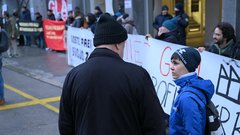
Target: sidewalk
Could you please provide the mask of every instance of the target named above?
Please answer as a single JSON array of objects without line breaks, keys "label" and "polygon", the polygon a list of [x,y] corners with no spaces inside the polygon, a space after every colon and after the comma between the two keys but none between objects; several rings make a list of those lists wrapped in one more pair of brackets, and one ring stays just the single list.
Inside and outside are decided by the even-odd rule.
[{"label": "sidewalk", "polygon": [[6,57],[6,54],[3,54],[3,67],[7,68],[12,70],[23,74],[36,79],[40,80],[44,82],[49,83],[55,86],[62,87],[64,82],[64,80],[67,74],[73,67],[67,65],[67,54],[65,53],[49,51],[37,48],[38,47],[34,46],[29,47],[26,46],[22,47],[18,47],[18,51],[20,55],[19,57],[15,58],[10,58]]}]

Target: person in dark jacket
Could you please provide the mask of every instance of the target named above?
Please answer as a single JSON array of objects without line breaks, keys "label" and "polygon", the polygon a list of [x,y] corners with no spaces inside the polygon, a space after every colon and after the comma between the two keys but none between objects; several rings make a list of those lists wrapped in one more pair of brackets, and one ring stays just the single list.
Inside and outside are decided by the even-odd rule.
[{"label": "person in dark jacket", "polygon": [[76,27],[79,28],[83,26],[83,20],[84,22],[83,16],[80,11],[81,10],[76,9],[78,10],[74,10],[74,20],[72,24],[72,27]]},{"label": "person in dark jacket", "polygon": [[172,43],[179,44],[180,44],[179,36],[177,32],[177,27],[173,22],[172,20],[166,20],[159,29],[157,36],[154,38],[161,40]]},{"label": "person in dark jacket", "polygon": [[61,135],[136,135],[165,135],[164,114],[151,79],[147,71],[142,67],[123,61],[123,52],[126,41],[128,37],[126,30],[111,16],[105,12],[99,19],[97,23],[94,38],[94,46],[96,47],[86,62],[72,69],[68,74],[65,80],[60,102],[59,123],[59,130]]},{"label": "person in dark jacket", "polygon": [[73,12],[74,11],[70,11],[69,10],[68,15],[65,25],[65,30],[67,30],[68,26],[71,26],[74,21]]},{"label": "person in dark jacket", "polygon": [[[218,24],[217,25],[214,30],[213,36],[214,42],[214,44],[210,46],[211,47],[207,50],[210,52],[224,56],[239,60],[240,60],[240,43],[239,41],[237,42],[234,29],[232,25],[226,22],[222,22]],[[197,48],[201,51],[206,50],[204,49],[206,48],[202,47]]]},{"label": "person in dark jacket", "polygon": [[98,19],[103,13],[100,7],[98,6],[96,6],[95,9],[95,13],[94,13],[96,18]]},{"label": "person in dark jacket", "polygon": [[91,13],[88,13],[86,16],[86,22],[87,22],[90,29],[91,29],[92,33],[95,33],[96,23],[97,20],[96,19],[95,15]]},{"label": "person in dark jacket", "polygon": [[20,20],[27,21],[31,21],[32,19],[31,18],[31,14],[29,8],[28,10],[26,6],[23,6],[22,8],[22,12],[20,18]]},{"label": "person in dark jacket", "polygon": [[171,15],[168,13],[169,9],[167,5],[163,5],[162,8],[162,9],[161,13],[157,16],[156,15],[155,20],[153,24],[153,26],[158,32],[159,29],[162,25],[164,21],[172,19],[172,15]]},{"label": "person in dark jacket", "polygon": [[[20,17],[20,21],[23,21],[28,22],[32,21],[31,16],[30,10],[26,8],[28,7],[24,6],[22,9],[22,12]],[[31,46],[32,41],[31,36],[25,35],[24,36],[26,40],[23,42],[25,42],[25,46]]]},{"label": "person in dark jacket", "polygon": [[[4,91],[4,82],[2,74],[2,53],[5,51],[1,50],[0,51],[1,51],[0,54],[0,106],[5,104]],[[3,46],[8,46],[9,42],[10,41],[6,39],[9,39],[7,32],[3,29],[3,25],[4,24],[0,23],[0,45],[2,50],[2,46]],[[5,48],[7,47],[3,47]]]},{"label": "person in dark jacket", "polygon": [[47,14],[47,19],[52,20],[56,20],[55,15],[54,15],[52,10],[50,9],[48,9]]},{"label": "person in dark jacket", "polygon": [[[38,36],[35,37],[37,42],[37,46],[40,48],[45,49],[46,48],[44,39],[44,35],[42,31]],[[42,27],[42,14],[41,16],[40,12],[36,12],[35,15],[35,21],[39,22],[39,23]]]},{"label": "person in dark jacket", "polygon": [[183,4],[181,3],[177,3],[175,6],[174,11],[175,9],[175,17],[172,19],[173,21],[177,26],[178,33],[180,34],[180,44],[182,45],[186,45],[186,29],[189,24],[189,16],[185,13]]},{"label": "person in dark jacket", "polygon": [[[156,34],[155,39],[157,39],[168,42],[178,44],[180,44],[179,35],[178,33],[176,24],[171,20],[166,20],[159,29],[157,35]],[[149,34],[147,34],[145,35],[146,39],[151,38],[153,37]]]},{"label": "person in dark jacket", "polygon": [[204,135],[206,122],[206,106],[207,102],[211,99],[214,93],[214,87],[213,83],[209,80],[205,80],[199,77],[195,71],[199,65],[201,61],[201,57],[199,53],[196,49],[192,48],[181,48],[174,52],[171,58],[172,66],[171,65],[172,76],[176,85],[180,87],[178,91],[177,90],[178,94],[175,100],[171,110],[170,117],[170,125],[169,123],[170,131],[170,135]]}]

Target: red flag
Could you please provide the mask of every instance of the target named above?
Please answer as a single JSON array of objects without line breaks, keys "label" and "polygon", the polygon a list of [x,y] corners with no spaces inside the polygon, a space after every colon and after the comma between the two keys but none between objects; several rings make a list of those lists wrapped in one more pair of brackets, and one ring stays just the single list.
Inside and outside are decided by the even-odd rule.
[{"label": "red flag", "polygon": [[45,41],[47,45],[47,47],[54,50],[57,50],[62,51],[67,49],[65,48],[64,47],[64,36],[65,22],[63,21],[55,21],[49,20],[45,20],[43,21],[44,35]]}]

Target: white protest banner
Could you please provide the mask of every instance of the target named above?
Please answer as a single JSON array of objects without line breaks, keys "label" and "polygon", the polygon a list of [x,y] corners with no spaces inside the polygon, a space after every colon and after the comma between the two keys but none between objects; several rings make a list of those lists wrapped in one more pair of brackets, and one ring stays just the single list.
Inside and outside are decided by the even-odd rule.
[{"label": "white protest banner", "polygon": [[90,54],[93,50],[94,49],[93,42],[93,33],[89,30],[77,28],[72,27],[68,27],[67,42],[68,61],[68,65],[71,65],[76,66],[86,61]]},{"label": "white protest banner", "polygon": [[[240,68],[240,61],[208,52],[204,50],[201,54],[202,61],[200,65],[196,71],[200,77],[211,80],[215,87],[215,92],[212,100],[215,104],[220,113],[220,117],[223,123],[224,133],[233,135],[240,134]],[[134,63],[145,68],[149,73],[151,77],[157,93],[161,104],[165,112],[169,114],[171,109],[171,107],[177,94],[178,87],[173,81],[170,68],[171,66],[171,56],[177,49],[187,47],[149,38],[151,39],[146,40],[144,36],[138,35],[128,35],[128,39],[125,45],[124,60],[128,62]],[[85,48],[82,46],[76,45],[76,48]],[[88,49],[89,55],[92,49]],[[77,32],[68,32],[70,33],[74,33],[75,36]],[[69,36],[68,41],[72,39]],[[84,62],[83,60],[80,62]]]},{"label": "white protest banner", "polygon": [[149,49],[147,48],[149,48],[148,41],[143,37],[145,36],[140,36],[128,35],[128,39],[125,44],[124,56],[123,58],[125,61],[133,63],[138,65],[141,66],[144,64],[145,64],[145,62],[144,60],[146,55],[145,55]]},{"label": "white protest banner", "polygon": [[[198,75],[205,79],[208,79],[212,81],[215,87],[215,91],[212,100],[218,107],[220,114],[220,118],[223,123],[224,132],[227,134],[240,134],[239,130],[240,126],[240,106],[239,108],[240,102],[240,61],[226,57],[225,57],[204,51],[201,55],[202,60],[200,65],[197,70]],[[144,53],[145,57],[143,67],[147,69],[151,76],[161,104],[165,111],[169,114],[171,107],[176,96],[178,88],[172,80],[170,68],[171,64],[170,58],[174,51],[180,48],[185,47],[153,39],[149,39],[149,46],[148,51],[144,50],[143,51],[148,53]]]}]

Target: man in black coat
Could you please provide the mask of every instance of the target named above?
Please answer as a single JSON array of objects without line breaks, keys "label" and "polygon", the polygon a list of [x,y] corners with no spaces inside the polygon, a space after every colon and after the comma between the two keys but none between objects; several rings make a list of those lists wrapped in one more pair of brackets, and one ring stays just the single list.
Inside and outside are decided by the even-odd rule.
[{"label": "man in black coat", "polygon": [[59,123],[59,130],[61,135],[165,135],[164,113],[156,93],[151,79],[147,71],[142,67],[123,61],[123,53],[125,42],[127,39],[127,31],[107,13],[100,17],[97,23],[94,38],[94,45],[96,48],[91,54],[88,60],[84,63],[76,67],[68,73],[64,83],[60,104]]},{"label": "man in black coat", "polygon": [[162,8],[162,9],[161,13],[157,16],[155,18],[155,22],[154,20],[153,26],[158,32],[159,30],[159,29],[162,25],[164,21],[169,20],[173,18],[172,15],[170,15],[168,11],[169,11],[169,9],[167,5],[163,5]]},{"label": "man in black coat", "polygon": [[184,9],[184,5],[181,3],[176,3],[174,10],[175,10],[175,16],[172,20],[174,21],[177,26],[178,33],[180,34],[180,44],[182,45],[186,45],[186,29],[189,24],[189,16],[185,13]]}]

